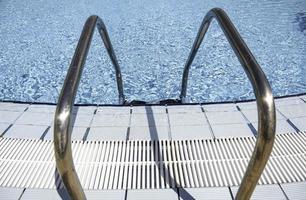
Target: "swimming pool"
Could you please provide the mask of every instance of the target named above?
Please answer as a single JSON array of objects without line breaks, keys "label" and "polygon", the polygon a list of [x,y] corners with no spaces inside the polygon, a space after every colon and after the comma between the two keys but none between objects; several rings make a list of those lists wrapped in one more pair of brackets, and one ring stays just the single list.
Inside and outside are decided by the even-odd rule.
[{"label": "swimming pool", "polygon": [[[192,1],[165,1],[161,0],[153,1],[128,0],[122,1],[94,1],[90,4],[86,1],[40,1],[28,2],[4,0],[0,2],[0,39],[1,43],[0,54],[0,100],[47,102],[56,102],[83,26],[88,15],[97,14],[103,19],[107,27],[121,67],[123,78],[125,94],[129,100],[138,99],[149,101],[170,98],[178,98],[183,67],[201,22],[207,11],[214,7],[221,7],[227,12],[269,79],[273,92],[277,96],[306,92],[306,57],[305,53],[306,41],[306,2],[302,0],[285,0],[277,2],[270,0],[252,2],[246,1],[202,1],[198,0]],[[237,59],[219,27],[214,21],[205,38],[192,67],[189,79],[188,96],[192,102],[205,102],[254,99],[252,88]],[[114,69],[96,32],[88,57],[77,96],[76,103],[117,103],[117,96]]]}]

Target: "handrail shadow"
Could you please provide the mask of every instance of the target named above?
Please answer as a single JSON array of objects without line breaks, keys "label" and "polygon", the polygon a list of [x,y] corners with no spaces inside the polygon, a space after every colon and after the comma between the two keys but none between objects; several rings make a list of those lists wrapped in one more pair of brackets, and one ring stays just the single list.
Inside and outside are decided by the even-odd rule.
[{"label": "handrail shadow", "polygon": [[[149,106],[145,106],[146,114],[148,122],[150,135],[152,142],[154,140],[159,141],[159,138],[154,117],[152,110],[153,109]],[[184,189],[186,188],[181,187],[175,187],[177,188],[172,188],[173,191],[177,193],[177,195],[185,200],[194,200],[193,196]],[[174,183],[177,186],[179,185],[173,177],[171,177],[171,174],[169,168],[167,168],[164,164],[164,170],[167,170],[168,173],[162,173],[159,171],[159,174],[163,177],[166,182],[166,184],[170,185],[170,183]],[[157,158],[160,158],[160,161],[163,162],[164,160],[164,155],[158,150],[157,152],[159,152],[159,155],[155,156],[154,154],[154,161],[157,167],[157,169],[160,170],[159,165]],[[165,174],[167,174],[169,175],[169,179],[165,177]],[[152,114],[152,118],[148,116]],[[155,150],[154,153],[155,154]]]}]

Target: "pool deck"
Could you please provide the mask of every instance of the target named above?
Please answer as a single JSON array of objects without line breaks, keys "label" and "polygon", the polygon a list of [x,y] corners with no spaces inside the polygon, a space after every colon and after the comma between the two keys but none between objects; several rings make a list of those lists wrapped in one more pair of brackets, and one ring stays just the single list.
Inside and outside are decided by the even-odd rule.
[{"label": "pool deck", "polygon": [[[76,167],[88,199],[112,198],[117,199],[193,199],[232,199],[235,194],[255,142],[257,133],[257,111],[255,101],[242,103],[153,106],[76,106],[74,111],[75,115],[74,126],[72,136]],[[51,105],[8,103],[0,103],[0,199],[40,199],[47,196],[51,199],[67,198],[64,189],[55,171],[55,165],[53,155],[53,122],[55,106]],[[276,144],[266,169],[252,198],[257,199],[305,199],[306,173],[306,132],[306,95],[276,99],[277,137]],[[100,161],[99,153],[105,148],[107,152],[122,152],[128,145],[132,152],[144,152],[139,154],[137,160],[119,160],[110,156]],[[158,171],[162,168],[158,168],[156,177],[149,177],[145,172],[149,168],[161,164],[169,167],[169,175],[164,177],[164,183],[159,179],[159,186],[151,181],[160,175]],[[139,180],[129,181],[129,177],[120,179],[121,175],[116,176],[116,170],[121,171],[127,167],[128,163],[132,172],[137,164],[136,173],[144,172],[144,175],[138,174]],[[182,169],[182,173],[192,174],[201,171],[202,175],[199,179],[189,180],[178,180],[176,173],[180,173],[180,167],[190,164],[191,168]],[[117,180],[116,182],[107,181],[103,184],[97,179],[99,170],[108,165],[113,166],[105,169],[105,173]],[[167,157],[163,160],[158,160],[149,155],[154,145]],[[177,152],[186,152],[185,157],[180,159],[168,153],[165,147],[176,148]],[[201,157],[201,152],[212,152],[206,157]],[[206,178],[205,172],[217,177]],[[196,162],[203,163],[205,171]],[[201,150],[207,142],[208,149]],[[240,153],[225,153],[232,150]],[[193,155],[188,155],[188,151],[194,151]],[[166,180],[167,178],[176,177],[175,180]],[[208,164],[217,162],[222,164]],[[221,155],[214,152],[223,152]],[[235,164],[236,161],[243,164]],[[191,157],[195,155],[200,157]],[[178,166],[178,172],[175,171]]]}]

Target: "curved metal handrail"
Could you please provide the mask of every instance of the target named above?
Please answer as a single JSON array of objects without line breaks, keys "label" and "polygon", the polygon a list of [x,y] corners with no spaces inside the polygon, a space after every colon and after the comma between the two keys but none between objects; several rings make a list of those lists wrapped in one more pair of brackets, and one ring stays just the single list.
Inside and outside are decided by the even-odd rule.
[{"label": "curved metal handrail", "polygon": [[102,20],[97,16],[90,16],[87,20],[84,26],[70,66],[60,95],[55,114],[54,125],[54,149],[57,169],[68,192],[72,199],[86,199],[85,195],[75,170],[72,155],[71,145],[72,117],[74,102],[78,86],[91,42],[95,27],[97,26],[97,28],[113,64],[115,69],[118,89],[119,93],[119,103],[122,104],[126,101],[123,93],[123,89],[121,73],[119,65],[112,46],[105,26]]},{"label": "curved metal handrail", "polygon": [[235,199],[245,200],[250,198],[269,158],[274,143],[275,133],[275,109],[274,100],[270,86],[264,73],[245,43],[225,12],[219,8],[214,8],[208,12],[204,18],[194,43],[184,68],[180,98],[183,103],[186,97],[187,83],[189,70],[204,37],[213,18],[217,20],[231,46],[239,60],[251,83],[256,97],[259,122],[258,127],[258,138],[252,155],[238,191]]}]

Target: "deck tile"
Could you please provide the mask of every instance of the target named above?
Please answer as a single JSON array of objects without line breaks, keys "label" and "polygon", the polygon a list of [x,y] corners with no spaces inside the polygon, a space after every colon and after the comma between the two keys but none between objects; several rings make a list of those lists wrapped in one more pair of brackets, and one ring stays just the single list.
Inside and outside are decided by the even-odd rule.
[{"label": "deck tile", "polygon": [[231,103],[227,104],[214,104],[202,105],[202,106],[206,112],[224,112],[237,111],[236,105]]},{"label": "deck tile", "polygon": [[0,110],[3,111],[10,111],[23,112],[29,105],[30,104],[25,104],[11,103],[7,103],[1,102],[0,105]]},{"label": "deck tile", "polygon": [[211,125],[212,124],[240,124],[247,123],[240,111],[232,111],[230,112],[207,112],[206,114],[208,119]]},{"label": "deck tile", "polygon": [[117,114],[128,115],[130,113],[131,107],[129,106],[99,106],[97,110],[97,114],[104,114],[119,115]]},{"label": "deck tile", "polygon": [[43,200],[41,199],[48,200],[68,200],[70,199],[67,192],[63,189],[59,190],[41,189],[26,189],[24,193],[21,198],[21,200]]},{"label": "deck tile", "polygon": [[169,113],[169,115],[170,125],[173,126],[180,125],[178,126],[189,125],[207,125],[207,120],[206,122],[205,114],[203,113],[179,113],[173,114]]},{"label": "deck tile", "polygon": [[304,104],[298,104],[286,106],[279,106],[277,107],[280,112],[288,118],[295,118],[302,117],[306,116],[306,103]]},{"label": "deck tile", "polygon": [[166,107],[164,106],[134,106],[132,107],[131,107],[133,115],[134,114],[153,114],[151,113],[158,114],[165,114],[166,112]]},{"label": "deck tile", "polygon": [[15,121],[23,112],[9,111],[5,111],[1,110],[0,113],[0,123],[8,123],[13,124]]},{"label": "deck tile", "polygon": [[37,104],[34,104],[30,105],[27,111],[27,112],[40,113],[54,113],[56,108],[56,105],[47,105]]},{"label": "deck tile", "polygon": [[[258,114],[257,110],[241,110],[241,111],[246,117],[250,122],[257,122],[258,120]],[[285,119],[280,113],[276,111],[276,120],[283,120]]]},{"label": "deck tile", "polygon": [[23,188],[14,188],[4,187],[0,187],[0,199],[3,200],[18,200],[23,192]]},{"label": "deck tile", "polygon": [[287,97],[285,98],[279,98],[275,99],[275,103],[276,107],[289,105],[304,104],[303,99],[302,101],[300,97]]},{"label": "deck tile", "polygon": [[305,103],[306,101],[306,95],[303,95],[299,97],[304,100]]},{"label": "deck tile", "polygon": [[172,139],[177,140],[185,140],[202,139],[208,139],[212,138],[212,134],[209,126],[207,125],[196,125],[192,126],[171,126],[171,133]]},{"label": "deck tile", "polygon": [[124,200],[125,198],[126,191],[124,190],[99,190],[101,191],[95,190],[86,190],[84,191],[87,199],[90,200],[99,200],[103,199],[108,200]]},{"label": "deck tile", "polygon": [[73,113],[77,113],[79,116],[79,114],[84,115],[93,115],[95,111],[96,109],[97,111],[97,106],[74,106]]},{"label": "deck tile", "polygon": [[129,139],[130,140],[155,140],[170,139],[169,137],[169,133],[168,126],[149,126],[151,127],[145,126],[133,126],[130,128]]},{"label": "deck tile", "polygon": [[302,131],[306,131],[306,117],[301,117],[299,118],[295,118],[289,120],[298,128],[298,129]]},{"label": "deck tile", "polygon": [[305,191],[306,186],[306,182],[299,182],[295,183],[289,183],[281,184],[282,187],[287,196],[290,200],[305,200],[306,198],[306,189]]},{"label": "deck tile", "polygon": [[91,127],[88,134],[87,139],[88,140],[94,141],[97,140],[126,140],[127,131],[127,127]]},{"label": "deck tile", "polygon": [[[85,135],[87,128],[85,127],[73,127],[71,136],[71,140],[83,140],[84,135]],[[53,140],[54,132],[54,126],[52,126],[48,131],[44,138],[46,140]]]},{"label": "deck tile", "polygon": [[168,126],[168,121],[166,113],[162,114],[135,114],[133,113],[131,117],[131,127],[134,126]]},{"label": "deck tile", "polygon": [[7,131],[7,128],[11,125],[8,123],[0,123],[0,134],[1,136],[6,129]]},{"label": "deck tile", "polygon": [[[70,199],[67,193],[64,189],[59,190],[41,189],[26,189],[26,190],[22,196],[21,200],[39,200],[43,199],[52,200],[68,200]],[[114,200],[124,200],[125,198],[125,190],[99,190],[101,191],[95,190],[84,190],[87,199],[90,200],[100,200],[101,198],[105,199]],[[16,200],[18,199],[13,199]]]},{"label": "deck tile", "polygon": [[176,190],[177,189],[142,189],[140,190],[128,190],[127,195],[127,200],[163,200],[178,199],[178,194]]},{"label": "deck tile", "polygon": [[237,103],[237,105],[240,109],[244,111],[245,110],[257,110],[257,106],[256,101],[253,101],[249,102],[245,102]]},{"label": "deck tile", "polygon": [[129,125],[130,114],[111,114],[107,115],[100,113],[98,115],[98,113],[94,115],[93,120],[91,125],[92,127],[103,126],[121,126],[128,127]]},{"label": "deck tile", "polygon": [[49,126],[44,126],[26,125],[20,125],[14,124],[4,135],[4,137],[13,138],[33,139],[40,139],[40,138],[46,130],[48,127]]},{"label": "deck tile", "polygon": [[84,127],[89,127],[93,118],[93,114],[89,115],[91,114],[87,115],[88,114],[84,115],[86,114],[75,114],[73,115],[75,118],[73,125],[73,126]]},{"label": "deck tile", "polygon": [[228,187],[209,187],[207,188],[179,188],[180,200],[188,200],[194,198],[192,199],[201,200],[230,200],[231,198],[230,192]]},{"label": "deck tile", "polygon": [[179,113],[201,113],[202,111],[201,106],[199,105],[169,105],[171,106],[167,106],[168,111],[170,114]]},{"label": "deck tile", "polygon": [[54,116],[54,114],[50,113],[37,113],[29,112],[25,111],[18,119],[15,123],[17,124],[30,125],[44,125],[49,126],[53,120]]},{"label": "deck tile", "polygon": [[[263,200],[261,199],[270,200],[287,200],[286,197],[279,186],[277,185],[257,185],[251,198],[251,200]],[[238,187],[231,187],[234,196],[235,196],[238,190]]]},{"label": "deck tile", "polygon": [[[295,132],[296,130],[285,120],[277,120],[276,125],[276,134],[282,134],[290,132]],[[252,124],[256,130],[256,132],[258,128],[258,124],[257,122],[253,122]]]},{"label": "deck tile", "polygon": [[211,124],[214,136],[217,138],[230,137],[237,137],[248,136],[252,136],[254,135],[252,131],[248,126],[247,124]]}]

